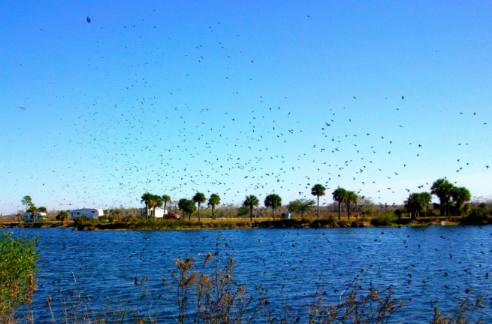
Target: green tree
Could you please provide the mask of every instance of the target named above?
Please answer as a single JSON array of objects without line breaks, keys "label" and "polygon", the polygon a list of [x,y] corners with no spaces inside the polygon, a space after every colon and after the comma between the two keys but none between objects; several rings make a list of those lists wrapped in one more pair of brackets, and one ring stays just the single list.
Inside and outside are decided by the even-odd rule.
[{"label": "green tree", "polygon": [[313,200],[298,199],[290,202],[289,201],[288,208],[289,212],[295,212],[300,213],[302,218],[304,218],[304,214],[310,210],[315,205],[315,201]]},{"label": "green tree", "polygon": [[0,233],[0,322],[5,323],[13,323],[13,314],[17,307],[23,304],[30,304],[32,299],[32,294],[36,287],[35,283],[36,263],[38,256],[35,249],[36,241],[19,238],[14,238],[11,233]]},{"label": "green tree", "polygon": [[156,207],[162,207],[163,205],[163,201],[161,196],[159,195],[154,195],[153,200],[153,215],[151,216],[155,217],[155,211]]},{"label": "green tree", "polygon": [[437,196],[440,202],[440,212],[442,216],[448,216],[449,207],[450,203],[451,196],[454,186],[454,185],[450,183],[447,179],[443,178],[436,180],[433,184],[431,188],[431,193]]},{"label": "green tree", "polygon": [[467,188],[463,187],[453,187],[451,191],[451,197],[454,203],[454,206],[458,214],[461,215],[463,214],[463,208],[466,202],[469,202],[471,199],[471,194],[469,190]]},{"label": "green tree", "polygon": [[141,202],[145,204],[146,208],[146,217],[148,217],[149,213],[150,208],[151,210],[152,198],[152,194],[148,192],[145,192],[141,197]]},{"label": "green tree", "polygon": [[489,221],[487,215],[487,209],[485,204],[481,203],[476,207],[471,208],[471,209],[469,213],[466,217],[462,218],[461,222],[462,224],[477,225],[485,225],[490,222]]},{"label": "green tree", "polygon": [[241,205],[240,207],[236,209],[236,216],[238,217],[242,217],[250,214],[250,210],[247,206]]},{"label": "green tree", "polygon": [[22,205],[25,207],[26,211],[29,211],[34,212],[36,208],[32,200],[31,196],[27,195],[23,197],[21,201]]},{"label": "green tree", "polygon": [[320,196],[324,196],[326,188],[322,185],[320,184],[316,184],[312,187],[311,192],[312,195],[317,197],[317,216],[318,220],[320,216],[320,209],[319,200]]},{"label": "green tree", "polygon": [[405,208],[410,212],[411,218],[415,218],[419,217],[421,213],[427,214],[428,209],[431,202],[431,194],[427,192],[422,192],[420,193],[411,193],[408,198],[405,202]]},{"label": "green tree", "polygon": [[162,198],[158,195],[152,194],[147,192],[142,195],[141,200],[144,203],[146,207],[146,216],[148,220],[149,213],[150,211],[151,216],[155,216],[155,208],[157,207],[161,207],[162,205]]},{"label": "green tree", "polygon": [[180,199],[178,203],[178,208],[186,215],[188,215],[188,220],[191,221],[191,215],[195,210],[196,207],[194,202],[191,200],[183,198],[184,199]]},{"label": "green tree", "polygon": [[37,208],[37,212],[42,212],[47,213],[47,208],[43,206],[41,206]]},{"label": "green tree", "polygon": [[212,216],[214,220],[215,218],[215,207],[220,204],[220,196],[217,194],[211,194],[210,198],[209,196],[208,205],[211,207],[212,211]]},{"label": "green tree", "polygon": [[254,195],[248,195],[250,196],[246,196],[245,200],[242,205],[249,208],[250,219],[251,223],[253,219],[253,208],[259,205],[259,201],[257,197]]},{"label": "green tree", "polygon": [[270,194],[265,198],[264,203],[264,205],[272,209],[272,217],[275,217],[275,210],[281,206],[282,202],[281,198],[279,195],[275,194]]},{"label": "green tree", "polygon": [[193,196],[192,200],[197,204],[198,215],[198,219],[200,223],[200,208],[201,204],[205,202],[206,201],[206,197],[203,193],[199,192],[198,192]]},{"label": "green tree", "polygon": [[340,187],[335,190],[334,190],[332,194],[333,200],[337,202],[338,204],[338,217],[340,221],[341,215],[341,207],[342,203],[345,203],[347,194],[347,190],[345,190],[345,189]]},{"label": "green tree", "polygon": [[345,197],[345,202],[347,210],[347,215],[350,220],[351,212],[351,206],[352,204],[356,205],[358,200],[358,196],[355,192],[351,191],[347,191]]},{"label": "green tree", "polygon": [[164,207],[165,210],[167,208],[167,204],[171,202],[171,197],[169,195],[165,194],[161,197]]}]

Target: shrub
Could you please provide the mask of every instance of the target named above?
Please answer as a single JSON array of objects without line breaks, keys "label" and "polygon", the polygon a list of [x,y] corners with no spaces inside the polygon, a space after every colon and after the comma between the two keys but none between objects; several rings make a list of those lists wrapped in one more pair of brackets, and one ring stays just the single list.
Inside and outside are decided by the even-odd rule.
[{"label": "shrub", "polygon": [[486,210],[484,206],[478,206],[480,207],[476,207],[472,208],[467,217],[463,218],[461,222],[462,224],[471,225],[484,225],[488,223],[488,219]]},{"label": "shrub", "polygon": [[398,221],[398,217],[395,213],[388,211],[386,211],[371,220],[371,224],[375,226],[388,226],[394,224]]},{"label": "shrub", "polygon": [[248,322],[245,312],[250,306],[252,299],[246,292],[246,287],[237,282],[234,278],[233,271],[234,262],[232,258],[225,260],[217,260],[212,253],[208,253],[203,262],[204,271],[197,271],[195,260],[193,258],[181,259],[176,260],[177,271],[173,271],[172,275],[176,290],[178,313],[177,323],[184,323],[191,322],[200,323],[239,323],[243,321]]},{"label": "shrub", "polygon": [[35,266],[38,256],[35,250],[36,241],[22,238],[14,238],[11,233],[0,234],[0,322],[8,322],[12,320],[12,314],[16,308],[23,304],[30,304],[35,287],[34,274],[35,276]]},{"label": "shrub", "polygon": [[237,211],[236,215],[239,217],[241,217],[249,215],[250,211],[248,207],[244,206],[242,206],[238,208]]},{"label": "shrub", "polygon": [[98,223],[112,223],[113,221],[113,217],[111,216],[102,216],[97,219]]},{"label": "shrub", "polygon": [[394,297],[393,287],[391,286],[379,292],[374,289],[370,289],[368,293],[360,293],[361,286],[357,288],[350,288],[341,293],[338,304],[328,304],[323,301],[322,297],[318,298],[317,302],[309,306],[308,323],[384,323],[389,322],[393,314],[403,307],[403,303]]},{"label": "shrub", "polygon": [[69,213],[66,211],[62,211],[58,212],[58,213],[56,217],[56,220],[63,222],[69,218]]},{"label": "shrub", "polygon": [[360,220],[355,220],[351,222],[350,226],[353,228],[361,227],[365,227],[364,226],[363,220],[359,219]]},{"label": "shrub", "polygon": [[[450,314],[444,314],[437,308],[434,309],[434,315],[431,324],[460,324],[471,323],[470,319],[470,315],[478,311],[482,307],[482,298],[479,296],[473,301],[468,297],[459,302],[457,309]],[[481,323],[480,319],[477,323]]]},{"label": "shrub", "polygon": [[120,217],[120,220],[118,221],[125,223],[132,223],[136,222],[136,221],[138,217],[138,216],[131,215],[127,215],[127,216]]},{"label": "shrub", "polygon": [[373,206],[366,206],[362,208],[362,215],[365,216],[371,216],[375,214],[376,212],[376,208]]}]

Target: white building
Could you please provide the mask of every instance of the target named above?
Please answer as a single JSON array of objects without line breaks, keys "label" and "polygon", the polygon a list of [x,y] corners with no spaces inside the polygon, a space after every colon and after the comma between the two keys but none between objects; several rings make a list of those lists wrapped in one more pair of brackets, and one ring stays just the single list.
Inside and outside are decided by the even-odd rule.
[{"label": "white building", "polygon": [[142,214],[149,217],[162,218],[163,218],[168,214],[168,210],[160,207],[155,207],[155,209],[145,209],[147,208],[142,209]]},{"label": "white building", "polygon": [[70,214],[71,218],[74,219],[81,217],[85,217],[89,219],[94,219],[105,215],[103,209],[96,209],[84,208],[82,209],[76,209],[71,211]]},{"label": "white building", "polygon": [[35,222],[47,220],[47,213],[43,212],[33,212],[35,213],[29,212],[27,212],[23,214],[23,221],[28,222]]}]

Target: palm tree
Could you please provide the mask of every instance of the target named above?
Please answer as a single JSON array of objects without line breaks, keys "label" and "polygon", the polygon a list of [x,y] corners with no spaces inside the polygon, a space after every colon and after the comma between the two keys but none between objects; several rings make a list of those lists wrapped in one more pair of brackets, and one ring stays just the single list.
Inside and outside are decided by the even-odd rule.
[{"label": "palm tree", "polygon": [[358,197],[356,193],[352,191],[347,191],[345,197],[345,201],[347,209],[347,215],[350,220],[351,212],[350,207],[352,203],[357,204]]},{"label": "palm tree", "polygon": [[146,208],[146,218],[148,218],[150,207],[151,209],[152,199],[152,194],[148,192],[145,192],[141,197],[141,202],[145,204]]},{"label": "palm tree", "polygon": [[316,184],[312,187],[311,192],[312,195],[317,197],[317,217],[319,220],[319,210],[320,212],[319,203],[319,197],[325,195],[325,191],[326,189],[323,185],[319,184]]},{"label": "palm tree", "polygon": [[163,202],[161,197],[159,195],[155,195],[148,192],[147,192],[142,195],[141,200],[145,205],[146,207],[146,217],[148,220],[149,213],[149,211],[151,216],[155,216],[155,208],[157,207],[161,207]]},{"label": "palm tree", "polygon": [[272,210],[272,216],[274,219],[275,215],[275,210],[279,207],[281,206],[281,198],[279,195],[275,194],[270,194],[265,198],[264,203],[266,207],[270,207]]},{"label": "palm tree", "polygon": [[433,184],[431,188],[431,193],[435,195],[439,198],[440,202],[440,208],[442,216],[448,216],[448,209],[450,200],[454,185],[450,183],[447,179],[443,178],[436,180]]},{"label": "palm tree", "polygon": [[188,221],[191,221],[191,214],[194,212],[195,208],[195,203],[191,200],[183,198],[184,199],[180,199],[178,203],[178,208],[186,215],[187,213],[188,217]]},{"label": "palm tree", "polygon": [[250,220],[252,223],[253,217],[253,211],[254,207],[259,205],[259,201],[257,197],[253,195],[248,195],[250,196],[246,196],[244,203],[243,201],[243,206],[248,207],[250,211]]},{"label": "palm tree", "polygon": [[164,205],[164,210],[166,210],[167,204],[171,202],[171,197],[169,195],[165,194],[161,197],[162,199],[162,201]]},{"label": "palm tree", "polygon": [[154,217],[155,217],[155,211],[156,207],[161,207],[162,205],[162,198],[158,195],[156,195],[152,194],[149,201],[149,205],[151,210],[151,216]]},{"label": "palm tree", "polygon": [[201,204],[205,202],[206,200],[206,198],[204,194],[200,192],[197,192],[192,199],[195,204],[196,202],[198,209],[198,218],[199,222],[201,221],[200,216],[200,208]]},{"label": "palm tree", "polygon": [[335,190],[332,192],[333,200],[337,202],[338,204],[338,218],[340,221],[341,217],[341,207],[342,203],[344,203],[346,199],[347,192],[344,188],[340,188],[340,187]]},{"label": "palm tree", "polygon": [[211,195],[208,201],[208,205],[211,206],[212,210],[212,216],[214,220],[215,218],[215,207],[220,204],[220,196],[217,194],[211,194]]},{"label": "palm tree", "polygon": [[154,205],[153,206],[153,217],[155,217],[155,211],[156,207],[162,207],[163,203],[163,201],[162,197],[158,195],[154,195],[153,200]]}]

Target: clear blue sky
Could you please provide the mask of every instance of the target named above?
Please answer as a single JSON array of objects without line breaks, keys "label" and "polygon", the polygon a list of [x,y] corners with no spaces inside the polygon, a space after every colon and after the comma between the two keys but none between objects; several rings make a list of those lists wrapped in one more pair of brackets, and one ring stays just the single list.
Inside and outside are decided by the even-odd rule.
[{"label": "clear blue sky", "polygon": [[[401,203],[411,191],[444,176],[470,188],[475,198],[492,197],[492,3],[488,1],[121,1],[114,3],[93,1],[0,1],[0,131],[0,213],[18,211],[22,195],[31,194],[35,203],[50,208],[140,206],[139,198],[144,191],[170,195],[174,198],[190,197],[197,191],[220,194],[224,203],[240,203],[246,194],[256,194],[262,200],[267,193],[278,192],[286,201],[309,194],[312,183],[325,183],[330,192],[339,185],[354,190],[376,202]],[[332,202],[328,195],[322,203]]]}]

